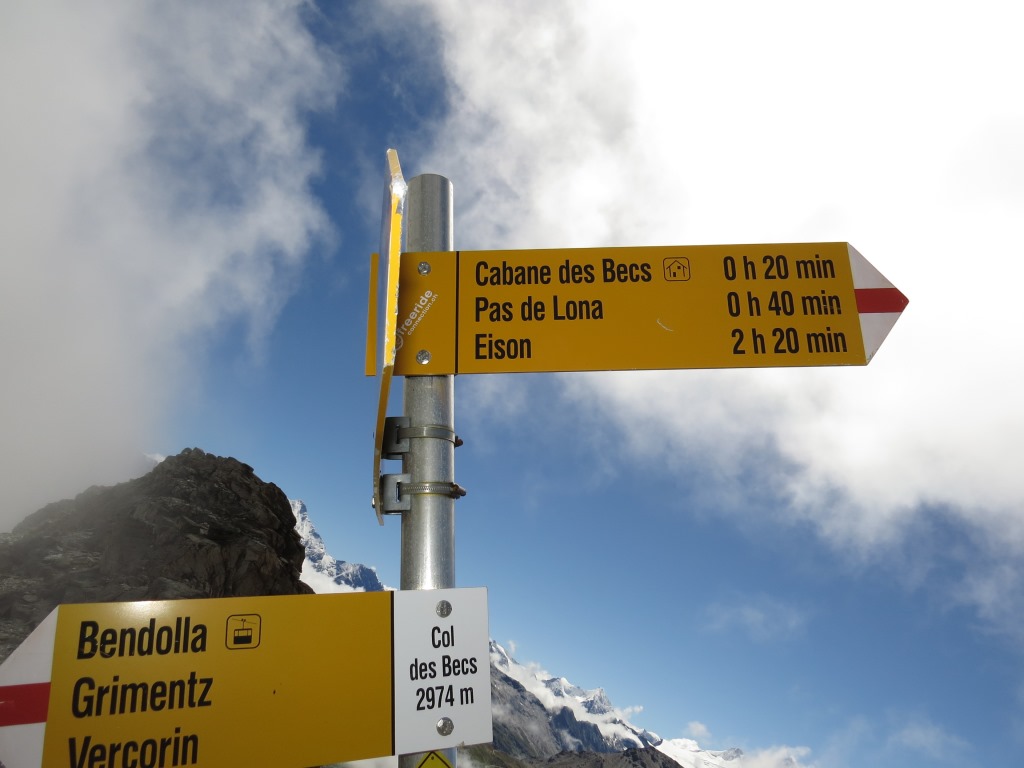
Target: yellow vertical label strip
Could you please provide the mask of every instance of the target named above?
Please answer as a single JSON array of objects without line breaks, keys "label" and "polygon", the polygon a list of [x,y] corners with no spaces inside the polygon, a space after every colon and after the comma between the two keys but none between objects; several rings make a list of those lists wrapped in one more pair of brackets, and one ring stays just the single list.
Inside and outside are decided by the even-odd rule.
[{"label": "yellow vertical label strip", "polygon": [[380,493],[380,483],[383,434],[392,375],[394,371],[402,229],[402,218],[407,187],[402,174],[396,150],[388,149],[387,154],[387,178],[385,192],[385,205],[382,223],[381,256],[386,259],[386,280],[384,346],[375,433],[373,480],[373,504],[379,524],[383,525],[382,501]]},{"label": "yellow vertical label strip", "polygon": [[456,371],[456,340],[458,265],[457,252],[436,252],[432,253],[405,253],[402,257],[400,280],[401,287],[398,314],[396,351],[394,367],[398,375],[445,375]]},{"label": "yellow vertical label strip", "polygon": [[364,371],[366,376],[375,376],[377,371],[377,350],[378,340],[377,336],[378,308],[377,294],[378,290],[378,274],[380,257],[378,253],[372,253],[370,263],[369,289],[368,302],[366,349]]}]

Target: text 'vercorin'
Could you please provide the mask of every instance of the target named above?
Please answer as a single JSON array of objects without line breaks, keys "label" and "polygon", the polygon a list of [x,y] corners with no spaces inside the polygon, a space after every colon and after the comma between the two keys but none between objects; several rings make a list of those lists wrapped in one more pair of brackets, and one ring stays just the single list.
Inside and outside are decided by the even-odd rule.
[{"label": "text 'vercorin'", "polygon": [[427,289],[417,300],[408,314],[397,327],[395,349],[400,350],[404,343],[405,336],[411,336],[419,324],[436,301],[438,297],[433,291]]},{"label": "text 'vercorin'", "polygon": [[[71,715],[78,721],[91,721],[96,718],[125,717],[132,721],[137,714],[213,707],[214,678],[193,671],[174,679],[122,680],[121,673],[80,675],[73,687],[70,704]],[[79,626],[76,659],[92,665],[114,659],[185,654],[199,655],[198,665],[207,649],[208,631],[204,623],[194,622],[190,616],[178,616],[163,622],[151,617],[139,627],[104,627],[94,620],[82,620]],[[184,731],[181,725],[175,725],[172,732],[160,735],[150,733],[143,737],[104,739],[92,733],[71,735],[67,740],[67,755],[71,768],[172,768],[199,764],[201,735]]]}]

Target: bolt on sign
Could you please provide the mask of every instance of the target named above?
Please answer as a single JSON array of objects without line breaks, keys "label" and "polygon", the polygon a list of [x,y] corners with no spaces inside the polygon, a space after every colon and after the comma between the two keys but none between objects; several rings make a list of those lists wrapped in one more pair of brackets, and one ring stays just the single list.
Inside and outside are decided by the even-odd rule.
[{"label": "bolt on sign", "polygon": [[9,768],[97,768],[248,765],[307,766],[447,748],[492,741],[486,589],[461,589],[75,605],[56,608],[0,668],[0,761]]},{"label": "bolt on sign", "polygon": [[907,299],[849,243],[807,243],[799,244],[671,246],[402,254],[394,373],[404,375],[662,369],[864,365],[869,362],[907,304]]}]

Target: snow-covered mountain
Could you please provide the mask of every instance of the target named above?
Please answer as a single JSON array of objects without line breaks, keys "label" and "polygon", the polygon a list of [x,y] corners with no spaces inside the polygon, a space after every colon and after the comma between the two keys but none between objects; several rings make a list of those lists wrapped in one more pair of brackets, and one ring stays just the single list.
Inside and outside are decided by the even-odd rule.
[{"label": "snow-covered mountain", "polygon": [[[744,753],[736,748],[723,751],[702,750],[696,741],[688,739],[664,740],[654,733],[634,725],[627,718],[628,713],[614,707],[603,689],[584,690],[562,677],[554,677],[532,665],[524,665],[515,660],[502,646],[492,640],[490,647],[491,664],[494,669],[518,683],[525,691],[538,699],[553,720],[557,731],[558,723],[576,723],[575,732],[586,732],[585,725],[590,725],[600,734],[604,749],[570,733],[555,734],[566,750],[587,749],[595,751],[618,752],[633,748],[654,747],[684,768],[744,768]],[[493,714],[496,720],[506,715],[497,711]],[[787,765],[798,768],[798,763],[793,761]],[[572,718],[568,717],[564,710],[570,711]]]},{"label": "snow-covered mountain", "polygon": [[296,519],[296,528],[305,549],[305,559],[303,565],[301,579],[317,593],[326,593],[356,591],[380,591],[385,588],[378,578],[375,569],[362,565],[338,560],[327,552],[325,544],[310,518],[304,502],[300,500],[290,500],[292,511]]},{"label": "snow-covered mountain", "polygon": [[[492,640],[490,646],[494,748],[528,761],[541,762],[565,752],[621,753],[627,750],[653,748],[684,768],[804,768],[799,754],[787,748],[748,754],[737,748],[720,751],[702,749],[696,741],[687,738],[665,739],[630,722],[628,712],[615,708],[603,689],[584,690],[564,678],[550,675],[535,665],[524,665],[514,659],[505,648]],[[317,592],[370,591],[384,589],[374,570],[365,566],[337,560],[327,552],[325,544],[315,528],[302,501],[294,500],[291,504],[306,555],[301,579]]]}]

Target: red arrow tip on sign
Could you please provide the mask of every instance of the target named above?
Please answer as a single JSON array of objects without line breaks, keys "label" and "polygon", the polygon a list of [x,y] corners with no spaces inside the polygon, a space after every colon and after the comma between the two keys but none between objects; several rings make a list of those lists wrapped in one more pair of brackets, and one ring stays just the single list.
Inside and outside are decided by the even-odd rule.
[{"label": "red arrow tip on sign", "polygon": [[894,287],[888,288],[855,288],[855,293],[858,312],[862,314],[869,313],[900,313],[908,305],[909,301],[899,290]]},{"label": "red arrow tip on sign", "polygon": [[46,722],[49,700],[50,682],[6,686],[0,687],[0,727],[41,723]]},{"label": "red arrow tip on sign", "polygon": [[852,245],[847,244],[849,252],[851,269],[854,280],[854,289],[858,312],[860,316],[866,361],[870,361],[909,302],[906,296],[865,259]]}]

